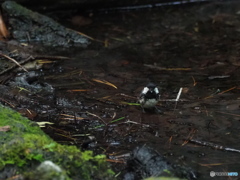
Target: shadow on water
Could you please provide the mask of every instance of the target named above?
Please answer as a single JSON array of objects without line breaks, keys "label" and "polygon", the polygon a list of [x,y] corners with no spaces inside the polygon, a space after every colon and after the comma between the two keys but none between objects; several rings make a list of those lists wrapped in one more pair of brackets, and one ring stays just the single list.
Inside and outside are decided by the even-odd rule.
[{"label": "shadow on water", "polygon": [[[57,141],[64,144],[73,144],[85,149],[90,149],[98,153],[104,153],[112,160],[112,164],[116,171],[123,171],[125,167],[124,163],[125,159],[123,155],[130,152],[137,146],[147,144],[168,158],[171,162],[191,167],[199,173],[199,179],[210,179],[209,171],[222,172],[239,172],[240,167],[239,160],[240,141],[239,132],[240,115],[239,84],[239,63],[237,62],[239,46],[239,36],[240,18],[235,13],[237,8],[229,5],[223,10],[221,5],[210,4],[203,6],[194,6],[186,8],[165,9],[140,12],[130,12],[111,15],[104,15],[93,17],[93,23],[81,29],[84,33],[105,41],[105,45],[99,42],[93,41],[91,46],[84,50],[73,48],[67,52],[55,52],[59,55],[66,55],[72,59],[59,62],[43,70],[36,79],[30,78],[32,83],[45,83],[46,89],[40,92],[19,91],[14,93],[20,95],[18,101],[20,102],[18,110],[22,110],[25,115],[37,121],[49,121],[55,125],[48,125],[42,129]],[[163,114],[143,113],[141,107],[136,104],[137,97],[145,85],[150,81],[155,82],[160,89],[161,99],[157,106],[164,112]],[[172,101],[176,98],[180,88],[182,88],[182,93],[178,102]],[[237,150],[234,152],[225,148],[231,148]],[[25,109],[32,111],[31,116]]]}]

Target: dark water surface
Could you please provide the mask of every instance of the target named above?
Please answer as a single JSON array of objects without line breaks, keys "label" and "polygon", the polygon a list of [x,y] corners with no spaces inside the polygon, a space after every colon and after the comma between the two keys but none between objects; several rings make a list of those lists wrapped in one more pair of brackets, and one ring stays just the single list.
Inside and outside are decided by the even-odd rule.
[{"label": "dark water surface", "polygon": [[[22,103],[22,108],[27,108],[36,112],[37,116],[32,118],[37,121],[49,121],[55,123],[43,129],[57,141],[66,144],[74,144],[82,148],[93,150],[97,153],[104,153],[113,161],[112,165],[116,172],[123,171],[125,166],[120,155],[131,152],[136,146],[146,144],[165,156],[173,163],[179,164],[190,167],[198,172],[199,179],[211,179],[210,172],[240,172],[240,108],[239,63],[240,37],[239,33],[240,23],[239,9],[240,4],[206,4],[204,5],[128,12],[104,15],[94,15],[90,25],[76,29],[94,38],[106,42],[93,41],[91,46],[87,49],[73,48],[55,54],[69,56],[72,59],[59,62],[49,69],[45,69],[39,77],[39,81],[50,84],[55,91],[44,94],[25,95],[29,98],[39,102],[34,104]],[[136,105],[137,97],[144,86],[151,81],[157,84],[161,93],[161,100],[157,106],[165,113],[161,114],[151,113],[143,113],[141,108]],[[177,96],[181,87],[182,92],[178,102],[173,101]],[[230,150],[225,148],[236,149],[236,153]],[[227,177],[216,177],[220,179],[227,179]]]}]

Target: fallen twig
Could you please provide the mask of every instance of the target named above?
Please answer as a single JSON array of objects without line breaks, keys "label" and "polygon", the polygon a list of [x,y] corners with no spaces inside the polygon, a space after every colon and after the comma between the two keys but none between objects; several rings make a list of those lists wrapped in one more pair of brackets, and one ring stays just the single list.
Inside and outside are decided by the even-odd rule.
[{"label": "fallen twig", "polygon": [[[176,99],[161,99],[158,101],[163,102],[176,102]],[[181,102],[185,101],[189,101],[191,100],[183,99],[182,99],[177,100]]]},{"label": "fallen twig", "polygon": [[182,88],[183,90],[182,86],[179,90],[177,97],[175,101],[177,102],[179,99],[182,92]]},{"label": "fallen twig", "polygon": [[144,127],[150,127],[150,125],[140,123],[133,121],[128,120],[124,123],[128,123],[140,125]]},{"label": "fallen twig", "polygon": [[230,77],[230,75],[224,75],[220,76],[210,76],[207,78],[211,80],[216,79],[221,79]]},{"label": "fallen twig", "polygon": [[197,130],[196,129],[192,129],[188,135],[187,139],[183,142],[185,143],[182,143],[182,146],[186,145],[189,141],[189,139],[192,139],[195,134],[195,133]]},{"label": "fallen twig", "polygon": [[[30,55],[29,57],[25,59],[20,62],[18,62],[11,58],[12,61],[16,63],[12,66],[6,69],[1,72],[0,71],[0,75],[2,75],[14,69],[19,66],[23,69],[25,70],[23,71],[29,72],[21,65],[23,65],[31,61],[39,59],[47,59],[62,60],[67,60],[71,58],[60,56],[39,56],[41,55],[34,57]],[[0,55],[8,59],[10,58],[11,57],[9,57],[5,55],[0,53]]]},{"label": "fallen twig", "polygon": [[82,120],[87,118],[85,118],[79,117],[67,114],[60,114],[62,117],[59,119],[66,120]]},{"label": "fallen twig", "polygon": [[221,92],[218,92],[221,90],[217,90],[217,92],[211,95],[204,98],[202,99],[207,99],[211,98],[215,95],[220,95],[232,90],[238,88],[236,87],[236,86],[229,89],[225,90]]},{"label": "fallen twig", "polygon": [[[115,122],[119,121],[125,118],[126,117],[120,117],[120,118],[113,120],[107,124],[108,125]],[[98,125],[100,126],[96,126],[95,129],[98,128],[105,126],[105,125]]]},{"label": "fallen twig", "polygon": [[[16,68],[17,67],[19,66],[15,64],[14,65],[6,69],[1,72],[0,71],[0,75],[2,75]],[[34,59],[31,59],[34,57],[30,56],[24,60],[18,63],[21,65],[22,65]]]},{"label": "fallen twig", "polygon": [[99,119],[107,126],[107,123],[99,116],[95,114],[89,112],[85,112],[88,114],[98,118]]},{"label": "fallen twig", "polygon": [[169,68],[159,67],[155,65],[145,64],[144,65],[144,66],[152,69],[162,70],[173,71],[188,71],[193,69],[190,68]]},{"label": "fallen twig", "polygon": [[122,93],[118,94],[115,95],[118,96],[118,95],[122,96],[133,99],[137,99],[137,97],[132,96]]},{"label": "fallen twig", "polygon": [[[7,58],[7,59],[12,61],[13,62],[18,66],[24,70],[24,71],[29,72],[22,66],[20,65],[22,64],[20,64],[14,59],[4,54],[0,53],[0,56]],[[0,73],[0,75],[1,75],[1,74]]]},{"label": "fallen twig", "polygon": [[182,86],[179,90],[178,94],[175,101],[176,102],[175,105],[174,110],[175,110],[177,106],[177,102],[178,102],[182,92],[183,87],[182,89]]},{"label": "fallen twig", "polygon": [[215,112],[223,114],[235,116],[239,117],[240,115],[240,114],[226,113],[228,112],[215,111]]},{"label": "fallen twig", "polygon": [[2,98],[0,98],[0,101],[2,101],[8,104],[9,105],[13,108],[16,108],[14,107],[16,106]]},{"label": "fallen twig", "polygon": [[194,139],[189,139],[189,142],[204,146],[207,146],[215,149],[227,151],[231,152],[235,152],[240,153],[240,150],[226,147],[216,144],[210,142],[202,141]]},{"label": "fallen twig", "polygon": [[233,87],[224,91],[223,91],[219,93],[218,94],[218,95],[223,94],[236,88],[236,87],[237,86]]}]

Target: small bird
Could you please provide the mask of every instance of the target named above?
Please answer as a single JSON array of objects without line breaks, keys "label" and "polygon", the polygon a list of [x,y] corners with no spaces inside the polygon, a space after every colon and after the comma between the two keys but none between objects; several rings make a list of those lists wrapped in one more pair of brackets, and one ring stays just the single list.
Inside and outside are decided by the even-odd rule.
[{"label": "small bird", "polygon": [[144,109],[156,109],[156,105],[158,102],[160,98],[159,90],[158,89],[156,85],[152,83],[149,83],[142,91],[138,99],[138,101],[141,105],[144,111]]}]

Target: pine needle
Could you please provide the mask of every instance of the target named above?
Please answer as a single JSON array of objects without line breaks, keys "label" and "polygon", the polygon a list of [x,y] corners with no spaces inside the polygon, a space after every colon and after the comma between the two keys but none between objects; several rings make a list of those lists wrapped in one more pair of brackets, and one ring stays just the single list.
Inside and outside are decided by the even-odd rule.
[{"label": "pine needle", "polygon": [[68,92],[80,92],[91,91],[88,89],[75,89],[71,90],[68,90]]},{"label": "pine needle", "polygon": [[134,106],[140,106],[142,104],[136,103],[130,103],[122,101],[119,103],[124,104]]},{"label": "pine needle", "polygon": [[197,83],[194,77],[192,75],[193,82],[193,86],[196,86]]},{"label": "pine needle", "polygon": [[211,166],[218,166],[223,165],[223,163],[219,163],[207,164],[203,164],[199,163],[199,165],[208,167]]},{"label": "pine needle", "polygon": [[226,90],[219,93],[217,94],[223,94],[236,88],[237,87],[233,87],[231,88]]},{"label": "pine needle", "polygon": [[104,84],[114,87],[116,89],[118,89],[115,85],[105,80],[92,79],[93,81]]}]

